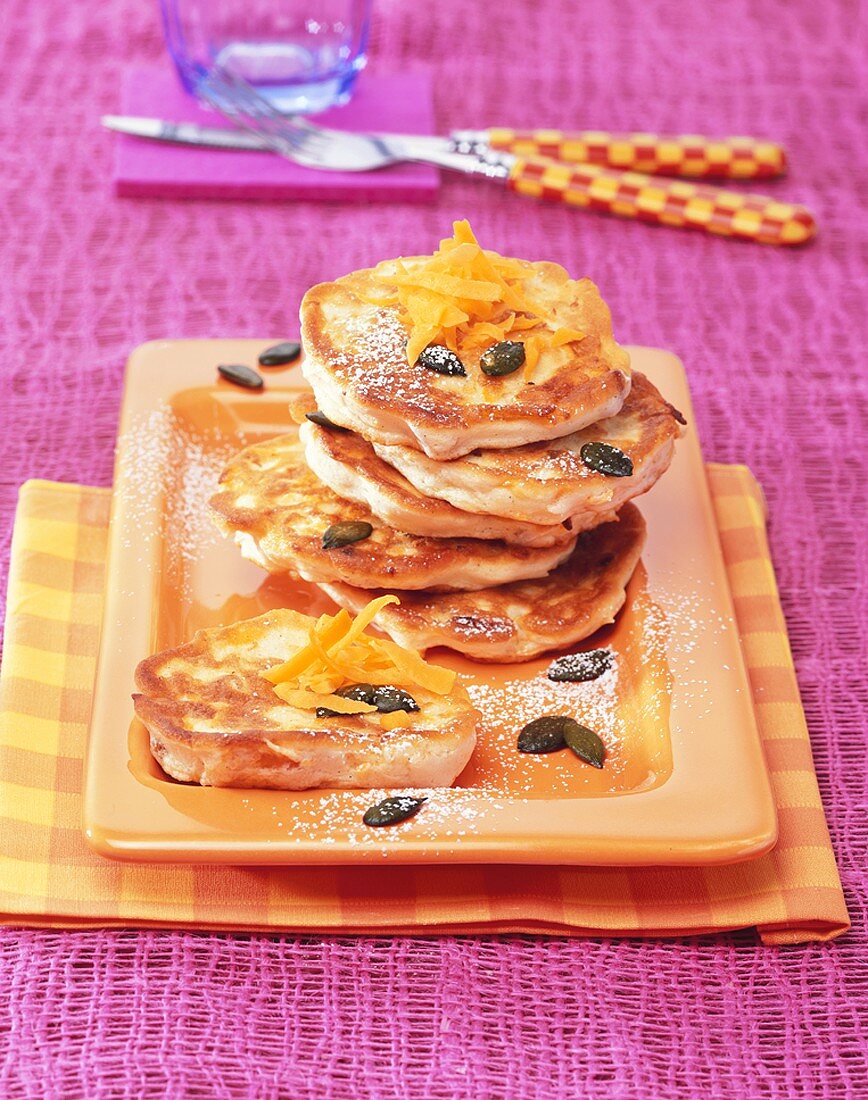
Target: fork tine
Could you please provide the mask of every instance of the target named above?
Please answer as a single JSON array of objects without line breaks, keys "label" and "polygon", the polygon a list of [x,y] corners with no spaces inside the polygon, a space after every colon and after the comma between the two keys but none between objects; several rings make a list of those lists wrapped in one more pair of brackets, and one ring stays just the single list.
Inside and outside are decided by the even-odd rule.
[{"label": "fork tine", "polygon": [[283,133],[288,134],[294,133],[299,136],[317,134],[317,128],[298,116],[287,116],[280,112],[264,97],[259,94],[247,81],[233,73],[225,70],[215,70],[216,82],[223,87],[236,103],[243,103],[246,111],[253,116],[270,120],[279,125]]},{"label": "fork tine", "polygon": [[287,156],[292,152],[305,153],[308,136],[295,120],[281,114],[266,100],[253,90],[247,82],[222,70],[212,70],[198,81],[197,90],[202,97],[213,106],[230,117],[241,127],[255,133],[269,141],[275,149]]},{"label": "fork tine", "polygon": [[319,127],[299,117],[283,115],[240,76],[219,68],[200,74],[195,87],[201,98],[242,128],[259,136],[276,152],[309,167],[341,171],[365,171],[381,167],[403,158],[394,156],[375,135],[348,134]]}]

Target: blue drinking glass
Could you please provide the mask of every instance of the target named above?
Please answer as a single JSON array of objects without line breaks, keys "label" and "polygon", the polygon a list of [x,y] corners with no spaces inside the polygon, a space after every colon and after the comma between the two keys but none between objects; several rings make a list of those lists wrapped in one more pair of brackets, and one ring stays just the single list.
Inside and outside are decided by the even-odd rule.
[{"label": "blue drinking glass", "polygon": [[160,0],[166,43],[185,88],[194,94],[197,80],[216,66],[246,80],[283,112],[291,113],[314,113],[349,99],[356,78],[364,66],[372,0]]}]

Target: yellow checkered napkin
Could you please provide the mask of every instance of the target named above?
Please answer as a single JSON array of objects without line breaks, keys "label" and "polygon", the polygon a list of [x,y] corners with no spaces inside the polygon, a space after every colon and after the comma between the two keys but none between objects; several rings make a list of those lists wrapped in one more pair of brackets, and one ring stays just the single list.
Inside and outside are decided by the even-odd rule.
[{"label": "yellow checkered napkin", "polygon": [[22,487],[13,541],[4,656],[0,686],[0,913],[7,924],[59,927],[115,925],[372,933],[532,932],[554,934],[676,935],[756,926],[767,944],[829,939],[847,930],[849,923],[814,773],[810,748],[765,537],[761,490],[746,468],[711,466],[708,472],[780,820],[780,840],[773,853],[750,862],[719,868],[648,869],[532,867],[463,866],[459,867],[241,868],[121,864],[104,860],[89,851],[81,834],[82,769],[100,620],[110,493],[104,490],[34,481]]}]

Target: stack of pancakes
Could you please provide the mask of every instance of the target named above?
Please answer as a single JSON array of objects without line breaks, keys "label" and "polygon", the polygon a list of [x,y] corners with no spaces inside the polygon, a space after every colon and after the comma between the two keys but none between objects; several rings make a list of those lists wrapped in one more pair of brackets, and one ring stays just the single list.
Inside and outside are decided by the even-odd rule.
[{"label": "stack of pancakes", "polygon": [[[360,271],[310,289],[302,302],[303,371],[313,391],[292,403],[299,431],[245,449],[228,465],[212,503],[220,527],[236,537],[243,553],[272,573],[291,573],[319,585],[340,605],[355,612],[379,591],[397,592],[401,602],[381,610],[375,624],[402,645],[420,650],[443,644],[482,661],[520,661],[579,641],[615,618],[644,542],[644,521],[630,500],[648,490],[669,466],[682,419],[643,375],[630,372],[629,357],[612,336],[610,313],[593,282],[572,279],[556,264],[520,262],[526,291],[545,316],[546,332],[580,333],[568,343],[545,342],[534,363],[497,376],[483,372],[484,340],[450,354],[438,344],[450,374],[407,352],[413,332],[400,308],[384,302],[389,266]],[[413,256],[394,263],[404,277],[426,258]]]}]

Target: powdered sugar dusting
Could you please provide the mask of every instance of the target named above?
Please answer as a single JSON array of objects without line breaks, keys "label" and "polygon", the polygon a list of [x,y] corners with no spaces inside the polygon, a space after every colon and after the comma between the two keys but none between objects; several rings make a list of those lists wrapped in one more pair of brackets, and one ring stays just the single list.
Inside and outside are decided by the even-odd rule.
[{"label": "powdered sugar dusting", "polygon": [[[676,597],[670,592],[656,592],[663,585],[655,585],[655,596],[671,625],[671,646],[677,646],[679,662],[681,669],[675,688],[679,702],[689,711],[694,723],[712,716],[715,700],[714,686],[702,671],[704,661],[699,655],[701,641],[703,647],[721,642],[734,631],[732,620],[720,613],[709,595],[696,591],[689,597]],[[737,694],[742,689],[735,683],[731,690]],[[733,670],[726,664],[718,666],[728,672]]]},{"label": "powdered sugar dusting", "polygon": [[[395,309],[381,308],[372,314],[367,311],[342,322],[342,335],[353,349],[353,355],[338,351],[331,360],[331,365],[341,368],[359,379],[367,375],[372,364],[377,364],[394,369],[406,363],[407,332]],[[365,360],[364,365],[360,365],[359,360]]]},{"label": "powdered sugar dusting", "polygon": [[[166,404],[134,419],[118,442],[119,463],[118,483],[127,498],[127,527],[123,535],[126,546],[152,547],[155,541],[165,554],[164,566],[175,571],[182,577],[188,573],[187,566],[202,559],[223,537],[211,521],[209,501],[216,490],[220,474],[229,459],[247,442],[238,436],[231,440],[217,432],[210,434],[193,430]],[[155,516],[152,510],[156,501],[162,511]],[[162,491],[154,493],[155,484]]]},{"label": "powdered sugar dusting", "polygon": [[[456,845],[477,835],[481,819],[490,815],[509,820],[524,800],[502,800],[478,790],[450,788],[439,789],[406,788],[400,793],[427,799],[420,810],[409,822],[378,828],[365,825],[361,819],[367,809],[383,799],[395,794],[394,790],[376,788],[363,791],[352,790],[317,793],[307,796],[313,803],[317,821],[316,842],[329,846],[337,843],[379,848],[385,852],[396,845],[403,845],[411,832],[413,840]],[[271,808],[272,823],[276,837],[282,840],[310,840],[310,816],[296,813],[298,794],[288,793],[276,798]],[[259,800],[243,794],[239,804],[253,815],[260,812]]]},{"label": "powdered sugar dusting", "polygon": [[[468,676],[463,680],[473,702],[483,715],[483,728],[469,779],[503,795],[543,798],[566,796],[618,794],[655,785],[667,776],[670,764],[668,715],[671,686],[667,650],[671,635],[671,622],[661,609],[640,590],[634,592],[627,629],[617,628],[607,646],[616,656],[612,667],[595,680],[581,683],[550,681],[546,675],[549,661],[534,662],[530,674],[516,665],[516,675],[502,683]],[[530,721],[545,715],[566,715],[595,731],[607,747],[604,770],[592,770],[568,751],[531,757],[517,752],[516,742],[519,731]]]},{"label": "powdered sugar dusting", "polygon": [[420,367],[410,366],[406,357],[407,331],[395,309],[381,308],[374,311],[365,311],[342,321],[342,339],[352,353],[339,351],[331,358],[329,366],[346,386],[352,388],[357,399],[376,404],[385,400],[391,406],[403,408],[405,412],[436,414],[450,388],[466,387],[467,379],[434,374]]}]

